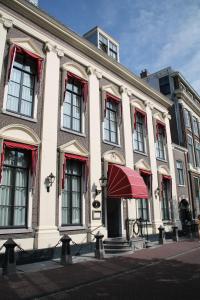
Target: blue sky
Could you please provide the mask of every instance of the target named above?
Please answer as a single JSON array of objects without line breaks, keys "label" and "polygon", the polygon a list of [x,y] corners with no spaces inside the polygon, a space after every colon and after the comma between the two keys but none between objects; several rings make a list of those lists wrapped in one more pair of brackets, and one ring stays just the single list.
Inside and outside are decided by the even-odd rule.
[{"label": "blue sky", "polygon": [[101,0],[76,0],[72,1],[66,0],[39,0],[40,7],[75,32],[81,35],[97,25],[115,38],[120,44],[120,62],[127,67],[133,72],[138,75],[142,69],[147,68],[150,74],[162,68],[169,66],[176,70],[180,71],[193,87],[200,95],[200,0]]}]

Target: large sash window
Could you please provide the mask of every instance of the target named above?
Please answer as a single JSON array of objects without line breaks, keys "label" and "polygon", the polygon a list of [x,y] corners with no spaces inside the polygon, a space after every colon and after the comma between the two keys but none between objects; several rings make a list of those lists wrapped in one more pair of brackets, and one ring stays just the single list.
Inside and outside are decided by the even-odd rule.
[{"label": "large sash window", "polygon": [[82,186],[82,179],[83,163],[77,160],[67,160],[66,163],[66,168],[64,176],[64,188],[62,192],[62,224],[63,226],[68,225],[81,225],[82,223],[82,193],[83,195]]},{"label": "large sash window", "polygon": [[11,72],[10,79],[8,85],[8,92],[6,108],[7,111],[14,112],[25,116],[32,117],[33,113],[33,106],[34,92],[36,72],[36,67],[35,60],[25,55],[17,53],[15,59]]},{"label": "large sash window", "polygon": [[73,78],[69,78],[66,87],[64,102],[63,107],[63,127],[77,132],[82,132],[82,116],[82,87],[81,83],[77,79],[72,77]]},{"label": "large sash window", "polygon": [[104,125],[105,141],[112,142],[110,143],[118,144],[118,118],[117,120],[118,114],[118,109],[119,104],[117,102],[111,101],[107,101],[106,104],[106,115],[104,121]]},{"label": "large sash window", "polygon": [[28,196],[28,189],[29,173],[30,157],[29,153],[22,150],[15,150],[5,149],[5,156],[3,166],[2,179],[0,187],[0,227],[10,228],[17,227],[27,227],[27,218]]},{"label": "large sash window", "polygon": [[163,176],[162,185],[162,197],[161,202],[162,220],[165,221],[169,221],[170,219],[170,208],[171,190],[171,177],[169,178],[163,178],[169,176]]}]

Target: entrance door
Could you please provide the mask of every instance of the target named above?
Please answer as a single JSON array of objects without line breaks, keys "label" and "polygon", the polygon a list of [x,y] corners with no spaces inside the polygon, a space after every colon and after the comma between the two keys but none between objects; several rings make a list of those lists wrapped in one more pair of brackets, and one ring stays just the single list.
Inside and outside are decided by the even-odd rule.
[{"label": "entrance door", "polygon": [[107,221],[108,237],[120,237],[122,236],[121,219],[121,199],[107,199]]}]

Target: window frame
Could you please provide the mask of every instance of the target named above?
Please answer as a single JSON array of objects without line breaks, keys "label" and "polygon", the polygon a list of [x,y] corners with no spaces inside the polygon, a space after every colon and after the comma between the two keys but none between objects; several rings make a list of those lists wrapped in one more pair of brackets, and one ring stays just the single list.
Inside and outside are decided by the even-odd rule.
[{"label": "window frame", "polygon": [[[159,88],[161,93],[165,95],[169,95],[171,93],[170,80],[169,75],[165,75],[167,76],[160,77],[159,80]],[[164,81],[164,85],[163,82],[161,85],[161,81]],[[166,81],[167,81],[167,83],[165,82]],[[165,79],[165,81],[164,80]]]},{"label": "window frame", "polygon": [[[179,160],[176,160],[176,167],[178,175],[177,178],[178,176],[178,185],[181,186],[185,186],[185,174],[183,166],[183,161]],[[183,168],[180,168],[178,167],[178,163],[180,163],[182,167]]]},{"label": "window frame", "polygon": [[184,113],[184,123],[186,128],[190,130],[191,130],[191,120],[189,111],[185,108],[183,109]]},{"label": "window frame", "polygon": [[[83,174],[84,176],[83,167],[84,169],[83,163],[78,160],[72,160],[67,160],[66,164],[69,163],[70,165],[70,167],[71,173],[68,173],[68,169],[67,166],[66,166],[64,182],[66,181],[66,177],[67,175],[70,179],[70,192],[69,190],[70,196],[70,201],[69,199],[70,205],[69,209],[70,211],[70,223],[63,223],[63,217],[62,219],[63,210],[63,206],[64,208],[62,201],[63,201],[62,196],[63,198],[63,194],[64,190],[67,194],[68,192],[69,191],[65,188],[67,187],[65,185],[63,190],[62,188],[61,199],[61,227],[66,227],[73,226],[71,227],[83,226]],[[72,190],[72,181],[73,177],[79,178],[80,180],[79,184],[80,196],[79,202],[80,206],[80,212],[79,216],[80,218],[80,222],[78,223],[72,223],[72,215],[73,215],[72,211],[73,205],[72,207],[73,202],[72,195],[73,191]],[[72,169],[73,164],[77,164],[81,171],[81,174],[79,175],[74,175]],[[67,214],[67,209],[66,212]]]},{"label": "window frame", "polygon": [[[25,229],[29,227],[30,227],[31,222],[31,218],[30,214],[32,214],[32,201],[31,201],[29,184],[30,176],[30,158],[28,154],[29,153],[27,153],[21,149],[7,149],[6,152],[15,152],[15,164],[13,165],[4,163],[3,165],[2,174],[4,171],[4,167],[9,168],[12,170],[11,177],[11,181],[12,185],[10,185],[11,190],[11,194],[10,198],[12,198],[11,201],[12,204],[8,206],[11,207],[11,221],[9,225],[7,226],[0,226],[0,230],[5,229],[11,230],[20,229]],[[21,169],[26,170],[27,176],[26,187],[26,192],[25,211],[25,224],[23,225],[14,225],[14,208],[17,207],[13,204],[15,204],[15,190],[18,186],[16,188],[16,179],[17,169]],[[17,160],[17,153],[22,153],[26,156],[27,166],[25,167],[21,166],[17,166],[16,162]],[[6,185],[2,185],[2,183],[0,183],[0,187]],[[4,205],[0,205],[1,206],[3,206]]]},{"label": "window frame", "polygon": [[[67,85],[68,85],[71,80],[72,82],[72,90],[69,89],[68,90],[66,85],[64,93],[70,93],[70,100],[71,98],[70,107],[70,115],[64,113],[64,103],[67,103],[69,106],[69,102],[65,101],[65,99],[64,99],[61,112],[62,114],[62,129],[73,132],[77,134],[83,134],[84,132],[84,126],[83,122],[84,118],[83,107],[83,99],[82,90],[83,88],[80,82],[75,78],[70,78],[67,83]],[[80,119],[74,118],[73,115],[73,108],[78,106],[74,106],[73,103],[73,96],[79,97],[79,101],[80,105],[79,107],[80,111]],[[73,119],[79,120],[80,131],[78,130],[73,129]],[[64,116],[66,116],[70,118],[70,128],[64,126]],[[73,83],[78,83],[78,85],[80,89],[80,93],[78,93],[74,92],[74,86],[78,86]]]},{"label": "window frame", "polygon": [[[139,152],[145,154],[146,154],[147,151],[146,146],[145,126],[145,122],[144,117],[140,112],[136,112],[135,117],[136,117],[135,124],[136,124],[134,129],[133,138],[133,147],[134,151]],[[142,150],[139,149],[139,144],[142,144]],[[140,126],[141,132],[138,131],[138,130]],[[140,139],[141,137],[141,141],[138,140]],[[137,150],[136,147],[136,143],[137,145]],[[138,137],[140,136],[140,138]]]},{"label": "window frame", "polygon": [[[194,143],[193,138],[192,136],[188,134],[187,137],[187,142],[188,156],[188,160],[191,165],[194,166],[196,162],[195,160],[194,149]],[[189,141],[190,139],[191,143],[189,143]],[[190,151],[191,149],[191,153]]]},{"label": "window frame", "polygon": [[[162,220],[163,222],[167,222],[171,221],[170,212],[170,206],[169,195],[170,191],[169,190],[171,183],[171,181],[163,179],[162,180],[162,189],[161,206]],[[164,188],[165,185],[165,190]]]},{"label": "window frame", "polygon": [[[120,107],[119,106],[120,104],[115,101],[113,101],[110,99],[106,101],[105,113],[103,125],[103,139],[105,143],[109,143],[115,145],[119,145],[119,123],[118,125],[119,119],[118,121],[119,116],[118,115]],[[115,126],[116,132],[111,130],[111,122],[115,124]],[[111,139],[111,133],[115,133],[115,140],[117,141],[113,142]],[[111,113],[111,112],[115,114],[115,119],[113,122],[110,117]],[[107,107],[112,103],[116,108],[115,111],[113,108]],[[109,128],[105,128],[106,122],[107,119],[108,121]],[[109,138],[110,139],[106,139],[106,131],[108,132]],[[109,119],[107,118],[107,114],[109,111]]]},{"label": "window frame", "polygon": [[[197,208],[197,196],[196,192],[198,191],[198,210],[197,214],[199,214],[200,212],[200,179],[199,177],[195,177],[194,175],[194,185],[195,199],[195,203]],[[198,185],[197,190],[196,188],[195,181],[197,181]]]},{"label": "window frame", "polygon": [[[37,65],[34,59],[30,57],[28,56],[30,55],[16,53],[15,62],[14,60],[9,81],[7,83],[7,88],[4,99],[5,99],[5,105],[3,105],[4,111],[10,114],[14,114],[18,116],[26,118],[33,119],[35,115],[35,111],[34,111],[36,99],[36,89],[37,73],[36,68],[37,70]],[[15,83],[19,85],[19,97],[17,97],[13,96],[13,97],[18,99],[18,110],[16,111],[7,108],[7,105],[9,93],[9,83],[14,81],[11,80],[13,69],[17,70],[21,72],[21,76],[19,84],[15,82]],[[29,88],[33,93],[31,102],[24,99],[22,99],[22,93],[23,87],[28,87],[23,84],[24,74],[27,74],[33,77],[33,87]],[[29,115],[21,113],[21,106],[22,101],[28,102],[31,103],[31,115]],[[35,69],[33,73],[26,70],[25,71],[26,65],[26,61],[32,61],[34,66],[35,66]],[[22,68],[15,66],[16,58],[18,57],[22,57],[23,62],[22,64]]]},{"label": "window frame", "polygon": [[195,155],[196,167],[200,168],[200,142],[196,140],[194,141]]},{"label": "window frame", "polygon": [[[156,157],[158,160],[162,160],[165,161],[166,159],[166,129],[159,126],[157,129],[158,133],[157,131],[156,148]],[[162,155],[159,154],[163,153],[162,154]]]},{"label": "window frame", "polygon": [[[146,199],[140,198],[142,199],[137,199],[137,218],[142,218],[144,222],[146,222],[144,221],[150,222],[150,218],[149,209],[148,199]],[[146,212],[147,218],[148,219],[144,219],[145,212]],[[145,206],[146,204],[146,208]]]},{"label": "window frame", "polygon": [[192,116],[192,120],[193,130],[193,134],[198,137],[199,137],[199,132],[198,121],[196,117],[194,116]]}]

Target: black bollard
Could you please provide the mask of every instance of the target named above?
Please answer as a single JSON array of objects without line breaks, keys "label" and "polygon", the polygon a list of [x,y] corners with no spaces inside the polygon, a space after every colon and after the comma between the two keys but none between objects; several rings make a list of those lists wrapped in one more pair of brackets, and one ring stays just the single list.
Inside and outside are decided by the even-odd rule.
[{"label": "black bollard", "polygon": [[188,238],[192,239],[193,238],[192,233],[192,226],[191,222],[187,222],[186,226],[187,228],[187,234]]},{"label": "black bollard", "polygon": [[159,233],[159,244],[164,244],[165,242],[165,229],[161,224],[159,228],[158,227]]},{"label": "black bollard", "polygon": [[70,247],[71,238],[68,235],[64,235],[61,239],[62,244],[61,251],[61,258],[60,263],[65,266],[71,264],[72,264],[71,245]]},{"label": "black bollard", "polygon": [[2,245],[6,248],[3,261],[2,268],[3,269],[2,272],[3,275],[7,275],[16,273],[16,260],[15,247],[18,245],[13,241],[14,240],[10,238]]},{"label": "black bollard", "polygon": [[176,226],[172,226],[172,240],[176,242],[178,242],[179,239],[178,234],[178,227]]},{"label": "black bollard", "polygon": [[95,258],[99,259],[103,259],[104,258],[104,254],[103,241],[102,242],[103,237],[105,236],[98,231],[96,235],[95,234],[96,241],[95,254]]}]

